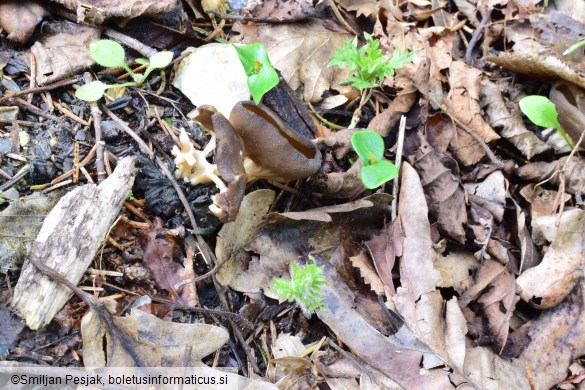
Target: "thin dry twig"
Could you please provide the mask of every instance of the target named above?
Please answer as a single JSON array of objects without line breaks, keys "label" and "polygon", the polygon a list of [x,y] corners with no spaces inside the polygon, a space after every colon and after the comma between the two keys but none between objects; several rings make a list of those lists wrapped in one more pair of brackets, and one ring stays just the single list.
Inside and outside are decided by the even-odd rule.
[{"label": "thin dry twig", "polygon": [[9,99],[24,95],[37,93],[49,91],[66,86],[72,85],[78,82],[77,78],[72,79],[68,79],[57,82],[56,83],[40,87],[30,88],[22,90],[18,92],[6,92],[5,96],[0,99],[0,103],[1,103]]},{"label": "thin dry twig", "polygon": [[395,164],[398,170],[398,174],[394,180],[393,185],[392,192],[393,200],[392,198],[391,220],[394,221],[397,216],[397,208],[398,194],[400,182],[400,177],[402,158],[404,142],[406,121],[406,117],[402,115],[400,120],[398,136],[397,145]]},{"label": "thin dry twig", "polygon": [[[97,102],[90,102],[90,108],[93,121],[94,133],[96,149],[96,163],[97,177],[98,183],[101,183],[106,177],[104,158],[105,143],[102,139],[102,130],[101,126],[102,118],[101,112],[98,106]],[[84,75],[84,80],[86,84],[92,83],[92,75],[87,71]]]}]

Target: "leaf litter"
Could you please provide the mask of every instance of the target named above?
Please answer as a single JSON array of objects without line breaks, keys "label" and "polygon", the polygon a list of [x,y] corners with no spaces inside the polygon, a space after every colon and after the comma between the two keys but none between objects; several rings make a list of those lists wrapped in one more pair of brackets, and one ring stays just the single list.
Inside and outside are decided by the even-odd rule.
[{"label": "leaf litter", "polygon": [[[313,4],[302,1],[271,0],[231,16],[194,2],[53,1],[51,7],[4,2],[0,18],[0,54],[1,104],[16,116],[0,120],[2,190],[17,187],[20,198],[0,212],[3,221],[0,294],[1,312],[11,328],[0,335],[0,354],[13,361],[84,366],[213,366],[239,371],[242,388],[459,388],[579,388],[583,379],[583,265],[584,261],[583,162],[580,150],[561,153],[554,135],[533,125],[519,110],[519,100],[528,95],[548,96],[559,112],[559,121],[575,143],[582,141],[584,118],[583,48],[567,53],[567,48],[583,39],[585,6],[558,0],[558,9],[503,0],[483,3],[458,0],[449,8],[432,1],[330,1]],[[288,92],[268,91],[263,103],[286,118],[292,110],[305,123],[318,123],[315,138],[322,167],[312,177],[284,184],[275,177],[249,183],[235,219],[222,225],[208,209],[218,194],[213,186],[173,183],[170,150],[188,141],[190,150],[202,150],[216,141],[187,114],[194,106],[214,104],[227,119],[238,101],[247,99],[247,90],[228,98],[233,81],[223,85],[206,76],[207,88],[180,83],[182,65],[155,72],[143,87],[121,90],[103,105],[77,101],[73,93],[81,83],[80,73],[93,65],[85,47],[103,33],[127,47],[129,64],[136,70],[157,51],[173,50],[176,58],[186,49],[185,36],[199,42],[222,38],[238,43],[259,42],[264,45]],[[380,40],[381,51],[389,57],[396,49],[414,51],[413,61],[382,80],[380,87],[362,94],[342,82],[348,74],[328,64],[337,47],[365,32]],[[290,278],[290,263],[308,261],[310,255],[324,271],[323,306],[307,319],[297,304],[283,303],[271,288],[273,278]],[[362,167],[350,145],[351,134],[366,128],[384,137],[384,159],[402,158],[399,177],[377,190],[364,190],[359,173]],[[66,214],[64,205],[84,190],[80,183],[115,175],[129,154],[161,175],[147,183],[122,174],[119,185],[106,196],[113,207],[104,207],[97,196],[73,201],[73,206],[91,210],[83,221]],[[38,308],[26,294],[37,293],[35,280],[60,297]],[[230,165],[224,138],[221,148],[205,154],[209,164]],[[96,75],[99,81],[123,82],[127,76],[119,69],[107,69]],[[171,207],[161,207],[149,192],[181,193]],[[58,249],[80,253],[82,269],[70,269]],[[241,152],[270,143],[256,133]],[[287,155],[267,152],[264,160],[280,166]],[[61,202],[59,192],[38,193],[54,185],[69,185]],[[112,133],[110,124],[100,126],[99,111],[121,130]],[[164,45],[147,30],[166,29]],[[79,249],[61,236],[74,230]],[[114,28],[99,29],[108,18],[117,23]],[[312,137],[315,126],[307,125],[302,137]],[[17,315],[33,330],[25,331]],[[60,225],[52,214],[61,211]]]}]

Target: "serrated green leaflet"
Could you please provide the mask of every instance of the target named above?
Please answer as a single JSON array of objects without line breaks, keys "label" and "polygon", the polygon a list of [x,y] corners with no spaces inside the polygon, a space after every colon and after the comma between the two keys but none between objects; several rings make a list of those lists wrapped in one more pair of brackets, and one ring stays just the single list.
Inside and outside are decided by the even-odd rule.
[{"label": "serrated green leaflet", "polygon": [[90,43],[89,50],[91,57],[100,65],[104,67],[117,67],[125,65],[125,53],[123,47],[117,42],[110,40],[99,40]]},{"label": "serrated green leaflet", "polygon": [[75,92],[75,96],[79,99],[91,102],[99,100],[103,95],[109,86],[99,81],[93,81],[92,83],[86,84],[82,86]]},{"label": "serrated green leaflet", "polygon": [[374,164],[362,167],[360,175],[361,181],[365,188],[370,189],[374,189],[378,187],[385,182],[390,180],[396,177],[398,173],[398,169],[394,164],[389,161],[385,160],[381,160]]},{"label": "serrated green leaflet", "polygon": [[362,130],[354,133],[351,138],[352,146],[365,165],[375,164],[377,162],[382,160],[384,151],[384,142],[381,136],[376,132],[368,130]]},{"label": "serrated green leaflet", "polygon": [[263,45],[259,43],[252,43],[252,44],[237,46],[232,44],[236,51],[248,78],[247,83],[255,103],[259,104],[264,94],[269,91],[277,85],[279,81],[278,75],[272,66],[267,52]]}]

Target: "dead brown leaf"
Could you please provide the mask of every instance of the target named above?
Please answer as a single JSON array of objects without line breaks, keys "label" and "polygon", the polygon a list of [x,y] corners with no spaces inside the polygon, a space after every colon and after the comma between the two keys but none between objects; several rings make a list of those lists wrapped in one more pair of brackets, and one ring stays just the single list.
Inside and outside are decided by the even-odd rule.
[{"label": "dead brown leaf", "polygon": [[[449,381],[448,372],[441,370],[433,370],[425,375],[419,375],[419,364],[423,355],[422,351],[429,352],[424,346],[420,346],[423,350],[417,350],[411,345],[404,345],[398,336],[385,337],[369,324],[354,308],[354,296],[352,292],[339,276],[333,267],[323,261],[324,275],[328,283],[323,289],[323,296],[324,310],[317,310],[317,314],[331,329],[358,357],[405,388],[421,388],[421,386],[429,386],[433,388],[453,388]],[[384,388],[389,388],[391,383],[377,383]],[[380,381],[384,380],[384,376],[375,377]]]},{"label": "dead brown leaf", "polygon": [[400,221],[398,218],[391,224],[386,226],[379,234],[375,235],[369,240],[364,242],[369,251],[378,275],[393,295],[395,290],[392,274],[392,270],[394,266],[396,259],[402,255],[402,246],[404,237]]},{"label": "dead brown leaf", "polygon": [[555,235],[554,239],[546,252],[540,264],[523,272],[517,279],[522,299],[538,308],[551,308],[560,303],[583,279],[583,267],[585,263],[585,231],[584,227],[585,221],[585,211],[579,210],[574,213],[564,213],[565,218],[561,218],[559,228],[555,227],[557,218],[547,218],[549,222],[548,226],[543,225],[545,238],[548,234],[546,230],[552,230]]},{"label": "dead brown leaf", "polygon": [[195,278],[192,268],[190,273],[187,266],[180,263],[181,251],[179,239],[176,235],[163,228],[163,220],[157,217],[154,221],[152,228],[146,231],[142,231],[137,234],[137,243],[141,248],[143,252],[143,256],[142,261],[152,274],[158,288],[168,290],[173,300],[184,305],[194,306],[197,303],[195,285],[189,281]]},{"label": "dead brown leaf", "polygon": [[[480,112],[479,96],[482,73],[479,69],[470,66],[461,61],[455,61],[450,65],[449,82],[450,89],[445,101],[445,105],[449,114],[485,142],[487,143],[501,138],[485,121]],[[452,140],[451,146],[454,152],[455,157],[465,165],[470,165],[478,162],[486,153],[469,134],[462,130],[457,129],[457,137]]]},{"label": "dead brown leaf", "polygon": [[[344,34],[327,30],[319,20],[311,19],[305,24],[276,24],[260,25],[256,26],[258,39],[264,44],[268,52],[272,65],[279,70],[284,78],[294,91],[303,84],[304,88],[303,94],[305,102],[318,102],[321,98],[323,92],[331,88],[342,91],[352,89],[347,87],[342,87],[338,84],[346,78],[346,72],[342,71],[335,67],[327,67],[329,60],[335,53],[335,48],[341,48],[345,40],[353,38],[348,34]],[[241,41],[246,44],[250,41],[249,32],[246,36],[242,36]]]},{"label": "dead brown leaf", "polygon": [[[561,78],[585,89],[585,63],[582,59],[582,54],[576,53],[571,56],[563,56],[562,52],[573,42],[578,41],[585,32],[585,25],[574,20],[569,16],[556,11],[547,9],[544,13],[536,13],[527,20],[509,22],[506,26],[506,37],[510,42],[507,47],[514,47],[509,51],[487,50],[484,58],[501,66],[505,69],[522,74],[544,78]],[[494,39],[499,36],[494,29]]]},{"label": "dead brown leaf", "polygon": [[498,85],[494,82],[490,81],[485,76],[481,78],[480,86],[480,93],[479,95],[481,108],[485,110],[486,122],[501,135],[513,144],[528,159],[543,152],[550,150],[550,146],[543,142],[532,132],[525,128],[521,113],[516,105],[507,104]]},{"label": "dead brown leaf", "polygon": [[526,361],[530,368],[538,389],[549,389],[567,377],[567,371],[574,359],[585,354],[585,339],[583,335],[585,331],[585,289],[582,282],[577,284],[571,293],[567,296],[566,300],[555,307],[544,312],[534,323],[529,331],[529,335],[532,341],[518,359]]},{"label": "dead brown leaf", "polygon": [[[360,200],[329,207],[317,208],[306,211],[264,215],[268,209],[267,203],[259,204],[248,211],[241,210],[235,222],[224,225],[220,233],[221,241],[217,251],[218,262],[231,261],[218,272],[218,281],[238,291],[249,292],[257,292],[263,289],[269,296],[276,297],[269,289],[272,278],[288,274],[288,266],[291,261],[312,251],[319,253],[328,252],[347,244],[352,240],[361,241],[373,233],[389,215],[391,196],[384,194],[377,194]],[[263,197],[257,191],[245,196],[244,202],[256,203],[256,199]],[[350,227],[355,236],[351,237]],[[274,194],[271,192],[270,203]]]},{"label": "dead brown leaf", "polygon": [[[64,193],[62,190],[45,194],[38,192],[32,194],[12,201],[5,209],[0,212],[0,273],[5,273],[9,270],[18,268],[28,253],[34,240],[42,226],[44,220],[44,216],[54,207]],[[13,234],[18,231],[18,235]]]},{"label": "dead brown leaf", "polygon": [[63,5],[70,10],[77,14],[77,21],[93,24],[101,24],[105,20],[113,17],[126,18],[134,18],[143,15],[145,16],[165,13],[174,10],[179,4],[179,0],[133,0],[129,1],[109,0],[52,0],[52,1]]},{"label": "dead brown leaf", "polygon": [[250,12],[253,17],[261,19],[264,18],[270,18],[274,20],[288,21],[292,19],[306,17],[305,10],[311,10],[312,4],[304,0],[267,0],[260,3],[258,3]]},{"label": "dead brown leaf", "polygon": [[430,235],[430,225],[428,219],[428,209],[421,181],[415,170],[407,163],[403,163],[401,176],[402,180],[400,189],[399,208],[398,213],[404,234],[403,249],[403,257],[400,264],[400,271],[402,286],[415,301],[423,294],[435,291],[436,286],[441,282],[440,274],[433,268],[433,260],[432,241]]},{"label": "dead brown leaf", "polygon": [[8,32],[7,39],[14,43],[23,44],[31,37],[38,23],[49,14],[41,1],[32,0],[26,2],[14,0],[5,0],[0,3],[0,28]]},{"label": "dead brown leaf", "polygon": [[38,85],[42,86],[76,74],[95,63],[89,54],[88,46],[91,41],[98,39],[100,34],[99,30],[91,27],[74,24],[70,22],[54,22],[44,26],[44,33],[42,38],[34,43],[31,49],[31,53],[37,63],[36,72],[36,80]]},{"label": "dead brown leaf", "polygon": [[[160,366],[169,367],[175,367],[186,366],[190,367],[203,365],[201,359],[219,349],[228,340],[229,336],[226,330],[216,326],[204,324],[185,324],[168,322],[139,310],[132,310],[131,315],[127,317],[113,317],[104,305],[100,313],[92,311],[85,316],[82,321],[82,331],[84,343],[84,363],[86,367],[156,367]],[[189,359],[185,360],[184,355],[188,344],[193,346]],[[107,350],[104,350],[104,337],[106,337]],[[115,301],[108,304],[115,305]]]},{"label": "dead brown leaf", "polygon": [[464,225],[467,221],[467,214],[465,202],[465,193],[457,177],[446,167],[442,163],[439,157],[435,151],[421,135],[420,139],[421,145],[414,155],[410,158],[414,167],[420,175],[422,184],[424,189],[424,195],[431,213],[437,218],[438,226],[441,231],[462,244],[465,240],[465,236]]},{"label": "dead brown leaf", "polygon": [[350,256],[350,260],[353,266],[359,270],[361,276],[366,284],[370,285],[371,290],[375,292],[378,295],[384,293],[384,284],[376,272],[374,268],[370,263],[370,261],[363,251],[354,256]]},{"label": "dead brown leaf", "polygon": [[578,193],[585,193],[585,160],[582,156],[575,155],[570,158],[567,156],[555,161],[549,163],[545,162],[539,162],[528,164],[522,167],[518,168],[515,172],[520,178],[534,182],[539,182],[551,178],[548,183],[559,186],[561,180],[560,171],[565,170],[565,191],[573,194]]}]

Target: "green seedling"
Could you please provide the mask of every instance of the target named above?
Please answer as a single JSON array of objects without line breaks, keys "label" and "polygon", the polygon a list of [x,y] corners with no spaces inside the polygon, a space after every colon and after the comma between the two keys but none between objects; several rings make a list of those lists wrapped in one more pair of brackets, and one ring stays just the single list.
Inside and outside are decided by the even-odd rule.
[{"label": "green seedling", "polygon": [[252,43],[250,44],[237,46],[232,44],[236,51],[247,76],[247,83],[255,103],[259,104],[264,95],[279,83],[279,78],[277,73],[271,64],[265,47],[260,43]]},{"label": "green seedling", "polygon": [[411,61],[416,53],[407,50],[401,51],[395,49],[391,57],[384,56],[379,47],[381,42],[377,39],[374,39],[370,34],[364,33],[366,44],[358,49],[358,39],[357,35],[352,41],[347,40],[342,48],[336,48],[336,53],[330,60],[328,67],[335,66],[349,69],[350,76],[340,84],[345,85],[351,85],[361,91],[368,88],[374,88],[380,86],[386,74],[392,76],[395,70],[401,68],[407,63]]},{"label": "green seedling", "polygon": [[398,173],[398,169],[394,164],[387,160],[383,159],[384,147],[384,142],[381,136],[376,132],[368,130],[362,130],[354,133],[351,138],[351,142],[354,149],[362,161],[363,165],[360,174],[361,181],[365,188],[370,189],[374,189],[378,187],[382,184],[396,177]]},{"label": "green seedling", "polygon": [[572,45],[563,52],[563,56],[569,55],[570,54],[584,46],[585,46],[585,39],[583,39],[579,41]]},{"label": "green seedling", "polygon": [[558,121],[558,113],[554,104],[554,103],[544,96],[536,95],[531,95],[523,98],[518,102],[521,110],[528,118],[535,125],[547,128],[554,127],[564,139],[571,149],[574,147],[567,134]]},{"label": "green seedling", "polygon": [[76,97],[82,100],[89,101],[97,101],[102,97],[107,89],[124,87],[129,86],[138,86],[142,85],[151,72],[157,69],[165,68],[173,60],[173,53],[169,51],[158,52],[148,59],[142,58],[137,59],[136,62],[140,64],[149,64],[143,74],[133,72],[126,63],[124,48],[118,43],[111,40],[98,40],[89,44],[89,53],[96,63],[104,67],[123,67],[131,76],[134,81],[121,84],[112,85],[106,84],[100,81],[94,81],[79,88],[76,92]]},{"label": "green seedling", "polygon": [[321,287],[327,284],[323,274],[323,267],[317,266],[315,258],[309,255],[309,259],[313,262],[308,262],[303,268],[299,267],[296,262],[292,261],[290,267],[291,279],[289,280],[278,278],[273,279],[271,288],[276,292],[283,301],[298,302],[305,315],[309,316],[317,309],[322,309],[323,307]]}]

